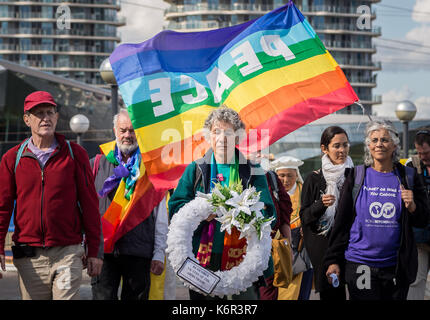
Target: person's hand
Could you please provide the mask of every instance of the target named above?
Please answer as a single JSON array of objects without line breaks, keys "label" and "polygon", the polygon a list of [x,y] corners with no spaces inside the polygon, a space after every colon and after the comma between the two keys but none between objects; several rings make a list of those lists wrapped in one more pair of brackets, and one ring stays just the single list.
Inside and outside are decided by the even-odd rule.
[{"label": "person's hand", "polygon": [[327,207],[328,207],[334,204],[335,200],[336,199],[334,195],[326,194],[324,195],[322,195],[322,201],[324,206]]},{"label": "person's hand", "polygon": [[84,254],[81,259],[82,261],[83,266],[83,270],[85,270],[87,267],[87,258],[86,254]]},{"label": "person's hand", "polygon": [[90,277],[94,277],[99,275],[101,273],[103,262],[103,260],[95,257],[88,257],[87,260],[87,273]]},{"label": "person's hand", "polygon": [[150,269],[151,273],[155,274],[156,275],[161,275],[164,269],[164,263],[160,261],[156,260],[152,260]]},{"label": "person's hand", "polygon": [[[2,270],[5,271],[6,271],[5,259],[5,255],[0,255],[0,265]],[[2,279],[2,276],[3,278],[1,271],[0,273],[0,279]]]},{"label": "person's hand", "polygon": [[210,214],[206,220],[208,222],[209,222],[215,218],[216,216],[216,214],[211,214],[211,216]]},{"label": "person's hand", "polygon": [[326,273],[326,277],[327,277],[329,283],[332,284],[332,277],[331,279],[330,274],[336,274],[339,279],[340,273],[340,268],[338,264],[331,264],[328,268]]},{"label": "person's hand", "polygon": [[411,214],[412,213],[416,210],[416,205],[414,201],[414,198],[412,190],[408,190],[403,187],[403,185],[400,186],[401,190],[401,197],[405,204],[405,206]]}]

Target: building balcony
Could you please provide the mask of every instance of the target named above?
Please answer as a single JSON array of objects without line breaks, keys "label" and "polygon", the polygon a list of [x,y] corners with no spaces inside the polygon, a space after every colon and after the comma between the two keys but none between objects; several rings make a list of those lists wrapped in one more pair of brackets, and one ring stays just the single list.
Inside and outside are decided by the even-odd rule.
[{"label": "building balcony", "polygon": [[96,47],[86,46],[69,46],[65,47],[44,45],[37,45],[23,46],[15,44],[6,44],[2,43],[4,44],[0,44],[0,54],[36,54],[43,55],[41,54],[64,55],[82,55],[105,56],[109,56],[112,52],[100,52],[100,49]]},{"label": "building balcony", "polygon": [[[55,23],[58,19],[49,15],[43,14],[39,12],[37,13],[32,13],[28,15],[22,16],[18,13],[9,13],[0,15],[0,21],[33,22],[51,22]],[[115,18],[104,20],[99,17],[89,15],[74,15],[72,12],[72,18],[70,19],[70,23],[95,24],[99,24],[114,25],[118,27],[126,25],[126,17],[121,17],[115,21]]]},{"label": "building balcony", "polygon": [[99,8],[116,9],[118,12],[121,8],[120,4],[120,0],[105,0],[97,1],[97,3],[91,3],[89,0],[88,3],[83,3],[80,1],[67,1],[63,2],[57,1],[50,1],[52,2],[44,1],[18,0],[19,1],[4,0],[0,0],[0,5],[26,6],[53,6],[57,7],[61,5],[66,5],[72,7],[86,7]]},{"label": "building balcony", "polygon": [[15,38],[39,38],[43,37],[56,38],[68,38],[89,39],[87,40],[95,39],[110,40],[119,41],[121,40],[117,32],[110,32],[102,30],[96,32],[92,31],[91,32],[74,28],[61,30],[55,28],[51,29],[44,28],[5,28],[7,29],[0,28],[0,38],[3,36],[9,36]]},{"label": "building balcony", "polygon": [[63,61],[52,62],[54,63],[43,61],[26,60],[22,60],[18,62],[20,65],[35,68],[46,71],[72,71],[95,72],[99,72],[99,67],[89,63],[79,62],[67,61],[61,62]]},{"label": "building balcony", "polygon": [[326,48],[330,50],[345,51],[352,51],[367,52],[376,53],[376,45],[368,42],[360,41],[340,41],[322,40],[323,43]]},{"label": "building balcony", "polygon": [[317,33],[340,33],[359,34],[373,36],[381,36],[381,27],[373,27],[369,29],[365,29],[361,30],[354,24],[330,23],[326,23],[322,24],[316,24],[312,26]]},{"label": "building balcony", "polygon": [[381,104],[382,102],[382,96],[380,95],[374,95],[373,94],[372,99],[368,99],[364,98],[365,99],[360,99],[360,103],[365,104],[371,105],[376,104]]},{"label": "building balcony", "polygon": [[378,71],[382,69],[381,62],[365,62],[354,60],[341,59],[337,58],[336,61],[342,69],[348,69],[367,70]]},{"label": "building balcony", "polygon": [[[240,3],[236,2],[231,4],[216,4],[202,3],[186,5],[171,5],[166,11],[166,18],[197,14],[201,14],[205,12],[209,12],[212,14],[216,13],[231,14],[241,14],[239,13],[247,14],[251,13],[256,14],[263,14],[279,7],[279,5],[265,4],[260,4]],[[305,15],[319,15],[342,16],[346,16],[357,17],[362,15],[362,13],[357,11],[356,7],[337,6],[319,5],[317,6],[305,6],[307,7],[298,6],[299,10]],[[373,8],[371,14],[372,19],[376,18],[376,12]]]}]

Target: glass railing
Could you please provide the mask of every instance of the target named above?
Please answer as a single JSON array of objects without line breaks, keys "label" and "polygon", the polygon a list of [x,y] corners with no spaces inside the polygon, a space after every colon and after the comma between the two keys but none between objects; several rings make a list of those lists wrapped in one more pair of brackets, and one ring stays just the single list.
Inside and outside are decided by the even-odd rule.
[{"label": "glass railing", "polygon": [[379,69],[381,68],[381,62],[365,61],[360,60],[356,59],[349,59],[341,57],[335,59],[338,64],[344,65],[359,66],[367,67],[371,67]]},{"label": "glass railing", "polygon": [[93,64],[80,62],[66,61],[59,61],[51,63],[50,62],[42,61],[24,60],[20,60],[18,63],[21,65],[30,67],[43,68],[71,68],[92,69],[98,69],[100,67]]},{"label": "glass railing", "polygon": [[[195,11],[258,11],[263,12],[270,11],[276,9],[280,5],[266,4],[253,4],[236,2],[232,4],[218,4],[202,3],[186,5],[172,5],[165,11],[168,13],[183,13]],[[346,13],[351,14],[363,14],[360,12],[357,13],[357,7],[353,6],[348,7],[344,6],[339,6],[319,5],[302,7],[300,4],[298,8],[305,14],[313,12]],[[375,16],[376,12],[375,9],[372,9],[371,13]]]},{"label": "glass railing", "polygon": [[32,45],[24,46],[17,44],[8,44],[2,43],[0,46],[0,50],[23,51],[43,51],[66,52],[83,52],[100,53],[104,53],[109,56],[112,51],[106,52],[102,52],[98,47],[92,46],[79,45],[71,46],[57,46],[41,44],[42,45]]},{"label": "glass railing", "polygon": [[369,83],[376,84],[376,73],[375,75],[368,77],[370,76],[361,76],[353,75],[347,76],[347,79],[352,83]]},{"label": "glass railing", "polygon": [[[102,21],[108,24],[125,24],[125,17],[118,18],[118,19],[114,16],[109,16],[101,17],[95,14],[85,14],[75,13],[71,12],[71,20],[81,20],[98,21]],[[54,15],[40,12],[34,12],[27,14],[21,14],[18,12],[11,13],[9,12],[0,12],[0,18],[27,19],[45,19],[58,20]]]},{"label": "glass railing", "polygon": [[376,50],[376,45],[365,41],[348,41],[328,40],[322,40],[323,44],[327,47],[338,48],[346,48],[367,49],[372,49]]},{"label": "glass railing", "polygon": [[103,31],[101,30],[96,32],[90,31],[80,30],[72,27],[71,29],[64,29],[64,30],[44,28],[45,29],[39,28],[8,28],[6,29],[0,28],[0,34],[19,34],[42,35],[54,35],[52,36],[61,35],[81,36],[100,37],[112,37],[119,38],[116,32]]},{"label": "glass railing", "polygon": [[[98,0],[95,4],[94,1],[86,0],[67,0],[68,3],[83,4],[89,4],[97,6],[98,5],[109,5],[120,6],[120,0]],[[0,0],[0,3],[4,3],[4,2],[13,4],[17,2],[22,2],[43,3],[51,3],[56,6],[61,5],[63,1],[56,0],[58,1],[50,0],[45,0],[41,1],[35,0]]]},{"label": "glass railing", "polygon": [[342,23],[318,23],[314,24],[310,23],[315,30],[319,31],[330,30],[340,30],[353,31],[366,32],[370,32],[376,34],[381,34],[381,27],[373,27],[369,29],[362,29],[362,30],[358,28],[357,27],[355,23],[350,24]]},{"label": "glass railing", "polygon": [[[340,13],[357,14],[361,16],[362,12],[357,12],[357,7],[355,6],[340,6],[322,5],[318,5],[306,6],[298,5],[299,10],[302,11],[303,14],[313,12],[323,12],[336,13]],[[374,15],[376,14],[376,11],[373,7],[371,10],[371,14]]]}]

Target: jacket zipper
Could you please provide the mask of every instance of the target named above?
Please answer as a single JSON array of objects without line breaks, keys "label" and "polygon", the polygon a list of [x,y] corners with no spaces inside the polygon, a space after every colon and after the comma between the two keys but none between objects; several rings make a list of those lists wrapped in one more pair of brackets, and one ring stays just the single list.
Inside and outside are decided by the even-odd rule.
[{"label": "jacket zipper", "polygon": [[45,169],[41,168],[42,187],[41,196],[41,222],[42,240],[42,245],[44,249],[45,247],[45,235],[43,225],[43,207],[44,189],[44,184],[45,186],[44,177],[44,170]]},{"label": "jacket zipper", "polygon": [[53,156],[57,155],[58,154],[60,150],[56,150],[46,162],[44,167],[42,167],[37,158],[37,157],[32,154],[24,155],[23,156],[31,157],[32,158],[36,160],[40,167],[41,171],[41,198],[40,217],[41,226],[42,240],[42,247],[45,248],[45,231],[43,225],[43,210],[44,190],[45,183],[44,176],[44,168]]}]

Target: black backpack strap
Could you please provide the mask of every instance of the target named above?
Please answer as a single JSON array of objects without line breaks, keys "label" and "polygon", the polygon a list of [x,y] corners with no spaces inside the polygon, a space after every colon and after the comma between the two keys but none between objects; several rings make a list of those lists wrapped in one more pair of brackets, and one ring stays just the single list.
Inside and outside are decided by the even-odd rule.
[{"label": "black backpack strap", "polygon": [[278,202],[279,200],[279,193],[278,195],[279,188],[276,177],[276,173],[272,171],[268,171],[269,180],[270,186],[272,190],[272,192],[275,197]]},{"label": "black backpack strap", "polygon": [[407,185],[405,187],[409,190],[413,190],[414,188],[414,181],[415,169],[410,167],[404,166],[405,174],[405,180]]},{"label": "black backpack strap", "polygon": [[352,191],[353,203],[355,205],[361,186],[363,185],[364,179],[365,168],[364,165],[359,165],[354,167],[354,186]]},{"label": "black backpack strap", "polygon": [[202,173],[201,169],[200,169],[198,164],[196,162],[195,167],[195,172],[194,189],[193,187],[194,194],[196,194],[197,188],[202,179]]}]

